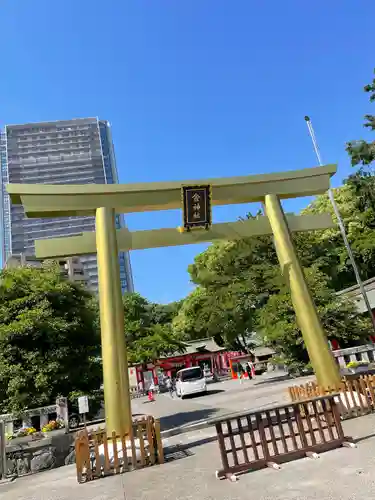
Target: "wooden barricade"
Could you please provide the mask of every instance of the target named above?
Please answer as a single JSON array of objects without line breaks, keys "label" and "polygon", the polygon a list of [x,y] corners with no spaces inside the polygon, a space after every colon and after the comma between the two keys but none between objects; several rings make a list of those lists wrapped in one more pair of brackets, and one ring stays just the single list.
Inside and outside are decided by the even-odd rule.
[{"label": "wooden barricade", "polygon": [[78,482],[82,483],[96,478],[125,472],[164,462],[164,455],[160,432],[160,421],[149,416],[133,422],[132,429],[128,435],[119,436],[114,432],[108,436],[105,430],[94,431],[90,433],[85,430],[79,431],[76,436],[75,444],[77,477]]},{"label": "wooden barricade", "polygon": [[274,407],[233,417],[229,417],[216,422],[216,429],[222,464],[222,469],[216,473],[218,479],[227,478],[236,481],[236,474],[258,469],[265,467],[279,468],[279,464],[307,456],[316,457],[317,453],[327,451],[350,443],[351,439],[344,436],[338,409],[332,394],[324,397],[314,398],[304,402]]},{"label": "wooden barricade", "polygon": [[304,401],[312,397],[322,396],[328,394],[338,393],[335,400],[339,407],[340,413],[343,419],[364,415],[375,410],[375,375],[365,375],[357,378],[344,377],[339,387],[324,387],[320,386],[315,382],[311,382],[302,385],[289,387],[288,390],[291,401],[294,402]]}]

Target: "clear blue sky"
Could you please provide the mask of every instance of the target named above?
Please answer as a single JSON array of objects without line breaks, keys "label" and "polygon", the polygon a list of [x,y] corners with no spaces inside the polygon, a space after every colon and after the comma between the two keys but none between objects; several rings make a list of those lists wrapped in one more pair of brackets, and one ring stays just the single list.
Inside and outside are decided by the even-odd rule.
[{"label": "clear blue sky", "polygon": [[[308,113],[313,121],[325,162],[339,162],[339,173],[333,181],[336,186],[351,171],[344,147],[345,141],[363,137],[362,116],[371,109],[362,88],[371,78],[375,64],[373,30],[375,3],[370,1],[338,0],[306,2],[299,0],[125,0],[1,0],[0,5],[1,41],[0,124],[65,119],[76,117],[98,116],[111,122],[121,182],[135,182],[243,175],[310,167],[316,164],[303,116]],[[132,261],[136,289],[151,300],[165,302],[181,298],[192,289],[186,269],[204,245],[132,252]],[[182,222],[178,211],[128,215],[128,225],[132,230],[176,226]],[[214,213],[215,221],[230,221],[250,210],[250,206],[219,207]],[[306,199],[286,203],[288,211],[301,209]]]}]

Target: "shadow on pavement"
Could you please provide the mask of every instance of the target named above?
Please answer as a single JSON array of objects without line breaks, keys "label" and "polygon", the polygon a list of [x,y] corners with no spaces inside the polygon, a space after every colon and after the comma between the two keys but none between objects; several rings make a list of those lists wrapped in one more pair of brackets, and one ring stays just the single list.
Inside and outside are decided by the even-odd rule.
[{"label": "shadow on pavement", "polygon": [[164,447],[165,461],[169,462],[195,455],[195,453],[191,451],[192,448],[196,448],[203,445],[213,442],[217,441],[217,437],[215,432],[213,429],[213,435],[200,438],[193,441],[166,446]]},{"label": "shadow on pavement", "polygon": [[375,437],[375,433],[372,433],[370,434],[356,438],[353,439],[353,440],[356,444],[367,440]]},{"label": "shadow on pavement", "polygon": [[184,425],[189,424],[212,417],[220,410],[216,408],[206,408],[204,409],[184,412],[180,412],[172,415],[165,416],[160,418],[161,430],[163,431],[167,430],[172,429],[176,427]]},{"label": "shadow on pavement", "polygon": [[208,389],[207,394],[208,395],[212,395],[221,393],[226,392],[224,389]]},{"label": "shadow on pavement", "polygon": [[278,382],[282,382],[286,380],[292,380],[292,377],[288,374],[286,374],[282,376],[276,376],[265,379],[258,382],[255,381],[255,386],[270,384],[274,384]]},{"label": "shadow on pavement", "polygon": [[192,394],[184,397],[184,399],[188,400],[191,399],[197,399],[202,398],[202,402],[206,396],[213,395],[225,392],[227,392],[223,389],[209,389],[208,388],[207,393],[197,394]]},{"label": "shadow on pavement", "polygon": [[217,438],[216,433],[215,435],[203,437],[194,441],[190,441],[186,443],[183,443],[178,445],[180,450],[183,451],[187,452],[191,448],[195,448],[202,445],[216,441],[217,441]]}]

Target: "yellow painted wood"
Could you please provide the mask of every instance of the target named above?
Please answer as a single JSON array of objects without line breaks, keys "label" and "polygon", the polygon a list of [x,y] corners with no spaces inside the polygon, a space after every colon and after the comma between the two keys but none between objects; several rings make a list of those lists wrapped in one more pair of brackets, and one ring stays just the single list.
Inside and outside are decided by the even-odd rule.
[{"label": "yellow painted wood", "polygon": [[116,267],[112,263],[118,260],[118,253],[115,242],[115,215],[113,209],[103,208],[98,208],[96,215],[96,237],[99,283],[100,316],[104,391],[106,425],[106,429],[109,435],[114,431],[120,435],[130,431],[131,425],[130,396],[127,375],[125,379],[123,372],[128,373],[125,355],[124,326],[123,308],[119,306],[122,299],[120,282],[120,278],[116,278]]},{"label": "yellow painted wood", "polygon": [[296,314],[298,324],[301,330],[306,347],[319,384],[323,386],[338,386],[341,380],[338,367],[334,359],[314,303],[307,285],[304,274],[293,244],[287,220],[283,211],[280,201],[276,195],[267,195],[264,203],[267,215],[274,235],[274,239],[281,268],[289,282],[292,300]]},{"label": "yellow painted wood", "polygon": [[[272,230],[267,217],[260,216],[260,218],[230,223],[213,224],[209,230],[198,230],[182,233],[177,229],[169,228],[131,232],[127,229],[121,229],[116,231],[117,236],[118,250],[123,251],[193,244],[218,240],[232,240],[255,236],[272,234]],[[35,243],[36,257],[41,258],[58,258],[70,255],[78,256],[96,252],[95,232],[86,232],[79,236],[38,240]],[[330,214],[303,215],[301,216],[287,215],[288,223],[291,231],[308,231],[331,228],[334,224]]]},{"label": "yellow painted wood", "polygon": [[280,199],[292,198],[323,193],[328,189],[330,178],[336,171],[336,165],[325,166],[287,172],[248,176],[184,181],[110,185],[90,184],[81,185],[9,184],[6,187],[13,203],[22,204],[28,217],[48,217],[82,215],[94,215],[97,207],[113,208],[119,213],[154,211],[181,208],[181,185],[208,184],[212,186],[212,205],[222,205],[253,202],[263,202],[265,194],[277,194]]}]

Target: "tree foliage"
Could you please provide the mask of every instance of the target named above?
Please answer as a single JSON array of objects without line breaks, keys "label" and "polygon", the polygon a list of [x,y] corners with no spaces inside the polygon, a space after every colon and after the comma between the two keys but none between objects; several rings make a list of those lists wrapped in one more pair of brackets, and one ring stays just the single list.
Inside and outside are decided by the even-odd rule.
[{"label": "tree foliage", "polygon": [[[353,166],[361,165],[359,169],[345,180],[344,186],[334,190],[335,199],[345,226],[349,242],[362,279],[365,280],[373,277],[375,265],[375,179],[371,164],[375,158],[375,142],[367,142],[363,140],[348,142],[347,147]],[[314,263],[331,278],[331,285],[336,291],[345,288],[356,282],[354,274],[338,225],[333,229],[307,234],[301,234],[296,237],[296,241],[299,248],[306,260],[304,264],[310,265]],[[317,196],[313,203],[301,213],[314,213],[331,212],[336,222],[331,203],[327,195]],[[370,84],[365,86],[364,91],[370,95],[370,102],[375,102],[375,77]],[[375,115],[366,115],[364,127],[372,131],[375,129]]]},{"label": "tree foliage", "polygon": [[[371,164],[375,158],[375,141],[369,142],[362,140],[358,140],[347,143],[347,151],[350,155],[353,167],[359,164],[365,166]],[[365,120],[364,127],[372,131],[375,131],[375,116],[370,114],[365,115]],[[370,102],[375,102],[375,78],[373,78],[372,82],[364,87],[364,91],[370,94]]]},{"label": "tree foliage", "polygon": [[213,336],[219,344],[224,345],[229,348],[245,350],[251,346],[251,341],[255,327],[255,311],[265,303],[270,295],[275,292],[273,284],[273,277],[278,270],[277,257],[270,237],[262,237],[239,240],[216,242],[205,251],[196,257],[194,262],[189,268],[191,279],[198,286],[185,300],[179,313],[174,322],[174,326],[178,331],[183,332],[190,338],[200,338],[208,336]]},{"label": "tree foliage", "polygon": [[[278,355],[281,362],[287,364],[290,369],[301,369],[309,364],[308,354],[296,319],[290,295],[289,288],[281,275],[274,278],[279,284],[279,292],[271,296],[264,307],[258,311],[258,330],[265,344],[273,348]],[[371,327],[368,317],[358,315],[353,301],[336,295],[331,291],[329,278],[314,266],[305,270],[305,275],[326,334],[329,340],[336,339],[342,348],[349,347],[356,341],[361,341],[367,338]]]},{"label": "tree foliage", "polygon": [[174,352],[182,352],[184,348],[183,343],[180,338],[171,327],[171,323],[180,306],[178,302],[165,305],[152,303],[137,293],[125,293],[123,297],[125,333],[129,359],[130,363],[143,363],[152,361],[166,356]]},{"label": "tree foliage", "polygon": [[129,363],[141,363],[151,362],[177,352],[181,354],[184,350],[184,344],[181,339],[172,329],[171,324],[165,323],[167,324],[152,324],[147,330],[144,336],[140,337],[129,346]]},{"label": "tree foliage", "polygon": [[[294,236],[299,255],[304,266],[308,267],[314,264],[325,274],[330,277],[330,287],[337,291],[341,290],[355,284],[355,277],[332,206],[327,193],[317,197],[306,209],[302,210],[301,214],[331,213],[335,223],[335,227],[326,230],[304,233],[299,233]],[[348,183],[337,189],[333,189],[334,197],[344,223],[348,239],[363,281],[373,277],[375,266],[375,243],[374,220],[375,212],[370,209],[362,211],[360,207],[360,201],[354,187]]]},{"label": "tree foliage", "polygon": [[92,296],[78,285],[65,280],[61,275],[59,268],[51,265],[42,269],[29,268],[5,269],[0,273],[0,412],[17,412],[26,407],[32,408],[52,403],[58,395],[68,396],[72,391],[90,392],[101,387],[100,338],[97,327],[95,305],[92,301]]},{"label": "tree foliage", "polygon": [[[50,262],[41,269],[30,268],[4,269],[0,274],[0,412],[20,412],[25,409],[51,404],[57,396],[67,396],[71,399],[76,399],[78,395],[85,394],[101,398],[100,391],[102,380],[101,351],[99,311],[97,299],[78,285],[66,280],[61,274],[59,267]],[[172,320],[180,307],[180,302],[164,305],[151,303],[138,294],[124,294],[123,301],[125,316],[125,332],[130,362],[148,362],[175,352],[183,352],[184,344],[171,327]]]},{"label": "tree foliage", "polygon": [[[374,172],[371,165],[375,159],[375,141],[369,142],[362,140],[358,140],[347,143],[347,150],[351,158],[352,166],[361,165],[354,174],[350,175],[346,182],[352,189],[355,195],[356,206],[368,226],[374,229],[375,225],[375,179]],[[364,127],[371,131],[375,131],[375,116],[369,114],[365,116]],[[371,83],[364,87],[365,92],[370,93],[370,102],[375,102],[375,77]]]}]

